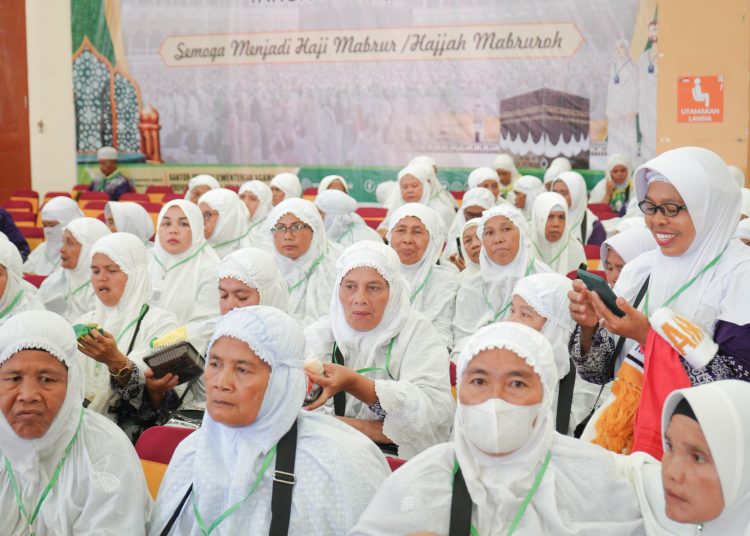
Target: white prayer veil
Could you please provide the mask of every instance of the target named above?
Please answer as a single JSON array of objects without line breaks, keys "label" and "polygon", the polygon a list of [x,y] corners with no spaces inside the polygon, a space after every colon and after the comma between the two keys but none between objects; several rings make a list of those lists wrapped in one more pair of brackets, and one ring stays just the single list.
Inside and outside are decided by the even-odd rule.
[{"label": "white prayer veil", "polygon": [[301,198],[303,193],[302,185],[298,177],[291,173],[280,173],[273,177],[270,183],[270,187],[275,187],[282,191],[285,195],[284,200],[288,200],[294,198]]},{"label": "white prayer veil", "polygon": [[[532,210],[531,233],[531,239],[535,256],[550,267],[554,271],[563,275],[578,268],[580,264],[587,262],[583,247],[579,241],[571,235],[570,218],[565,199],[559,194],[552,192],[544,192],[537,197]],[[545,231],[548,218],[551,212],[564,212],[566,217],[566,228],[561,238],[555,242],[548,241],[545,235]]]},{"label": "white prayer veil", "polygon": [[224,188],[217,188],[204,193],[199,199],[198,204],[204,203],[218,212],[218,220],[211,235],[207,240],[214,249],[219,257],[222,258],[233,251],[249,246],[248,238],[250,217],[247,207],[235,192]]},{"label": "white prayer veil", "polygon": [[537,177],[530,175],[525,175],[520,177],[514,184],[514,191],[522,193],[526,196],[524,207],[520,209],[527,221],[530,221],[532,217],[532,210],[534,202],[539,195],[545,192],[544,184]]},{"label": "white prayer veil", "polygon": [[226,256],[219,265],[218,280],[229,278],[235,279],[249,287],[257,289],[260,296],[260,305],[275,307],[285,312],[288,308],[289,296],[287,284],[277,266],[272,254],[261,249],[251,247],[238,250]]},{"label": "white prayer veil", "polygon": [[342,176],[336,175],[330,175],[323,177],[320,182],[318,188],[318,196],[323,192],[328,190],[330,186],[334,181],[338,181],[342,184],[344,188],[346,193],[348,193],[350,188],[346,180]]},{"label": "white prayer veil", "polygon": [[110,201],[105,206],[105,216],[113,218],[117,232],[128,232],[138,237],[144,244],[148,243],[155,231],[153,221],[148,212],[140,204],[133,202],[120,202]]},{"label": "white prayer veil", "polygon": [[208,186],[211,190],[220,188],[220,184],[213,176],[205,174],[201,174],[193,177],[189,180],[188,187],[184,197],[184,199],[189,201],[192,189],[198,186]]},{"label": "white prayer veil", "polygon": [[59,196],[51,199],[41,207],[41,219],[44,221],[59,221],[59,225],[44,228],[45,240],[45,254],[49,262],[57,265],[60,260],[60,255],[59,250],[62,244],[62,235],[65,228],[73,219],[84,217],[83,213],[74,200],[69,197],[63,196]]}]

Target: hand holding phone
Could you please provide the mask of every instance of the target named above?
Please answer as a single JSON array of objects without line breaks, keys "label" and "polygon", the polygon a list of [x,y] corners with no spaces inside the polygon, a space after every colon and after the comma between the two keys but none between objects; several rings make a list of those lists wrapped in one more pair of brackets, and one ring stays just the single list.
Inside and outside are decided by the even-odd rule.
[{"label": "hand holding phone", "polygon": [[604,279],[585,270],[579,269],[576,272],[578,277],[586,286],[591,291],[596,292],[609,310],[618,317],[624,317],[625,313],[616,303],[617,297]]}]

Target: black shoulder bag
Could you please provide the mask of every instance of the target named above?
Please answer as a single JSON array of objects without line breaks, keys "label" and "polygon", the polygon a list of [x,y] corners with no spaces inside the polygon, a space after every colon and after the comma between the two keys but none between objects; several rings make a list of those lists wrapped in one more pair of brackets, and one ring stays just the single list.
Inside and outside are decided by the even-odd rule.
[{"label": "black shoulder bag", "polygon": [[[277,446],[271,503],[271,523],[268,536],[284,536],[288,535],[291,514],[293,487],[296,482],[296,478],[294,472],[296,456],[297,438],[297,422],[296,419],[291,428],[279,441]],[[193,485],[191,484],[174,512],[161,532],[159,536],[167,536],[176,522],[193,490]]]},{"label": "black shoulder bag", "polygon": [[567,435],[570,422],[570,415],[576,377],[576,369],[572,358],[569,358],[570,366],[570,370],[566,375],[559,383],[558,398],[556,418],[556,429],[559,434]]},{"label": "black shoulder bag", "polygon": [[449,536],[470,536],[471,532],[471,516],[473,503],[459,465],[454,475],[450,514],[449,531]]},{"label": "black shoulder bag", "polygon": [[[334,412],[336,416],[344,416],[346,407],[346,391],[340,391],[333,396],[334,406]],[[334,350],[332,356],[333,363],[344,366],[344,358],[338,346],[334,342]]]}]

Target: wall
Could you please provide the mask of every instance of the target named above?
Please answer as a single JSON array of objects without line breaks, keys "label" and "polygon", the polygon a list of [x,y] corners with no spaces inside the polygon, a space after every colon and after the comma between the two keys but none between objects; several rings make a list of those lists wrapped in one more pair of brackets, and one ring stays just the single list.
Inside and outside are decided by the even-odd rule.
[{"label": "wall", "polygon": [[[40,193],[56,190],[69,191],[76,180],[75,121],[72,84],[71,54],[71,17],[70,0],[41,1],[37,0],[26,0],[26,16],[28,69],[30,139],[32,187]],[[43,127],[37,125],[41,120]]]},{"label": "wall", "polygon": [[[659,34],[657,152],[684,145],[696,145],[708,147],[721,155],[727,163],[739,166],[747,173],[750,156],[748,149],[748,123],[750,116],[750,3],[746,0],[722,0],[712,3],[701,0],[660,0],[658,4]],[[725,79],[723,122],[710,124],[677,123],[677,78],[686,75],[723,75]]]}]

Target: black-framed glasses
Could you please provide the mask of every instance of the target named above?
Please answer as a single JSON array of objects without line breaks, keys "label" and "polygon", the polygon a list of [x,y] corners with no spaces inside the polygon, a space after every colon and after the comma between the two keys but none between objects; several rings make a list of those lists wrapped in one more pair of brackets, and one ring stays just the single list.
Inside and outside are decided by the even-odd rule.
[{"label": "black-framed glasses", "polygon": [[311,228],[306,224],[301,222],[297,222],[288,227],[283,225],[276,225],[270,228],[273,233],[284,234],[288,231],[294,236],[305,229]]},{"label": "black-framed glasses", "polygon": [[675,217],[683,210],[687,209],[687,205],[681,205],[669,202],[658,205],[645,200],[638,203],[639,208],[645,215],[653,215],[658,211],[663,215],[667,217]]}]

